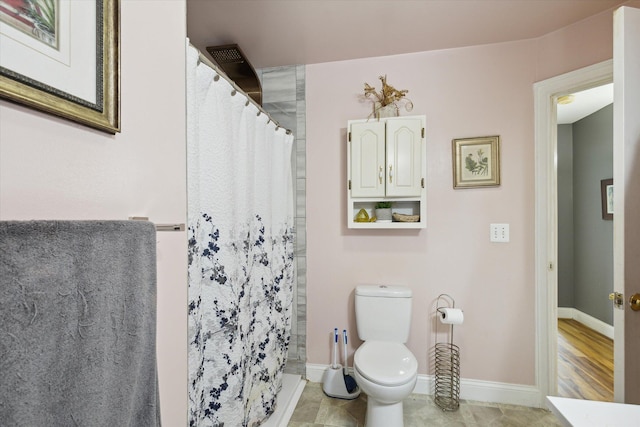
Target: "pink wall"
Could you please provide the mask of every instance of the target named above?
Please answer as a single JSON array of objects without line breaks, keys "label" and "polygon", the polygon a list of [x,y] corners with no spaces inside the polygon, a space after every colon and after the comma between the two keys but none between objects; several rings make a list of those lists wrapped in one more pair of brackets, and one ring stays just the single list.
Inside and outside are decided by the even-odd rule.
[{"label": "pink wall", "polygon": [[[149,2],[122,1],[121,9],[122,132],[114,137],[0,100],[0,219],[125,219],[131,215],[147,216],[157,223],[186,222],[185,119],[184,59],[186,30],[184,1],[155,2],[153,6],[153,20],[159,31],[140,27],[149,19]],[[187,416],[186,259],[186,235],[179,233],[158,233],[158,359],[161,405],[163,424],[171,426],[185,425]]]},{"label": "pink wall", "polygon": [[[533,82],[611,58],[611,14],[602,14],[538,39],[448,50],[311,65],[307,66],[307,229],[308,363],[327,364],[330,359],[329,334],[333,327],[348,327],[357,348],[352,290],[359,283],[388,283],[410,286],[414,292],[412,332],[408,344],[419,361],[419,373],[433,374],[429,354],[435,341],[433,315],[436,297],[441,293],[451,294],[465,313],[465,324],[455,329],[455,341],[461,348],[461,376],[470,379],[530,385],[535,383],[534,231],[534,137]],[[427,230],[418,231],[347,230],[346,226],[346,121],[368,117],[372,105],[361,98],[364,81],[379,88],[378,76],[384,74],[397,89],[407,89],[415,107],[411,114],[427,115]],[[452,190],[452,138],[501,135],[501,186],[496,188]],[[489,243],[489,223],[510,223],[511,242],[505,244]]]},{"label": "pink wall", "polygon": [[585,67],[589,65],[607,60],[612,58],[613,32],[613,13],[609,11],[595,15],[577,23],[566,27],[537,39],[536,81],[547,79],[566,72]]}]

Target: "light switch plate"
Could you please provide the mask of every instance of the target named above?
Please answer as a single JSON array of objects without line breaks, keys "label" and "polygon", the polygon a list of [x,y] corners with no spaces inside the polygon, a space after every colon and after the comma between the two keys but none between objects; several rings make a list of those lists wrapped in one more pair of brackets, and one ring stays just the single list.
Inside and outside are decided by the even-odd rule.
[{"label": "light switch plate", "polygon": [[490,224],[490,242],[499,242],[504,243],[509,242],[509,224]]}]

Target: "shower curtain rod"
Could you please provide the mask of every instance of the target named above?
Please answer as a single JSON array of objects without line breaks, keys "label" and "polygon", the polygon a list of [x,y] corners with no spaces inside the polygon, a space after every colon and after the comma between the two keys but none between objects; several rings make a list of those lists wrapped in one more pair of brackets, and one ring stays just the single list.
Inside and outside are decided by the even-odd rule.
[{"label": "shower curtain rod", "polygon": [[235,91],[241,93],[247,100],[246,107],[251,103],[258,108],[259,112],[258,114],[264,114],[268,117],[269,121],[273,122],[276,126],[276,131],[279,127],[285,129],[287,134],[291,134],[291,130],[287,129],[282,126],[260,105],[256,102],[245,92],[232,80],[217,66],[211,61],[197,48],[193,44],[189,43],[189,45],[197,50],[199,57],[198,62],[203,63],[212,69],[219,76],[223,78],[230,84],[231,84]]}]

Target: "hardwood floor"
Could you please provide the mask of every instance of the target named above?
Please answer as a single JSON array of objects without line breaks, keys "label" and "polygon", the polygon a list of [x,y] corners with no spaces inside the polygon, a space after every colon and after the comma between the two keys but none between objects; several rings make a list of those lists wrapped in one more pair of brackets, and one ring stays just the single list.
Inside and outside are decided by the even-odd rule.
[{"label": "hardwood floor", "polygon": [[603,401],[613,401],[613,341],[605,336],[572,319],[558,319],[558,395],[564,397]]}]

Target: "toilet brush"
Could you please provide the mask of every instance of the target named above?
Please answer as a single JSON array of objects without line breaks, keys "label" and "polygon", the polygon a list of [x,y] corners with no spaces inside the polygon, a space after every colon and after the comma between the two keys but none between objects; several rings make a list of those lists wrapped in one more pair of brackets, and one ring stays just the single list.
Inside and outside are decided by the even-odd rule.
[{"label": "toilet brush", "polygon": [[357,388],[357,384],[355,380],[352,376],[348,374],[348,370],[347,368],[348,364],[347,357],[348,357],[347,352],[347,331],[343,329],[343,342],[344,364],[343,373],[345,385],[348,393],[353,393]]},{"label": "toilet brush", "polygon": [[337,358],[337,354],[338,350],[337,345],[338,347],[338,329],[334,328],[333,352],[332,357],[332,369],[338,369]]},{"label": "toilet brush", "polygon": [[[343,399],[355,399],[360,395],[360,391],[355,381],[351,376],[347,375],[347,371],[342,365],[338,363],[338,327],[333,330],[331,365],[325,370],[323,377],[322,387],[325,394],[331,397]],[[345,366],[346,364],[346,330],[344,337],[345,347]]]}]

